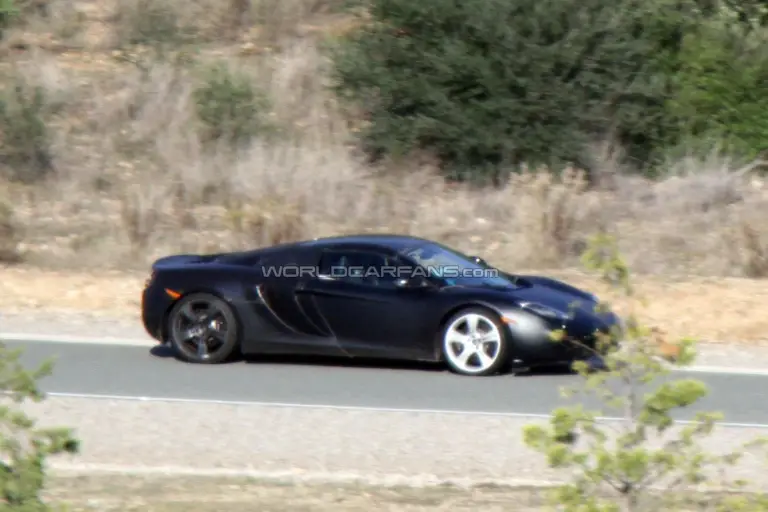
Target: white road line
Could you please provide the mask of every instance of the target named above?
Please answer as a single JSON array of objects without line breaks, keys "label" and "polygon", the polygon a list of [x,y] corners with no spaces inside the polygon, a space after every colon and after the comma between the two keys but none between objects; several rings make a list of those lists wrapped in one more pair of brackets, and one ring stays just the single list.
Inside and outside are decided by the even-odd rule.
[{"label": "white road line", "polygon": [[[235,406],[249,406],[332,410],[356,412],[371,412],[390,413],[427,414],[500,417],[524,419],[548,419],[552,416],[548,414],[459,410],[398,408],[357,406],[348,406],[325,404],[290,403],[282,402],[246,401],[207,399],[118,395],[77,393],[50,392],[46,395],[53,397],[89,399],[98,399],[191,404]],[[717,422],[720,427],[768,429],[768,424],[757,423]],[[618,417],[597,417],[600,421],[620,422],[625,420]],[[687,420],[675,420],[680,424],[694,424],[695,422]]]},{"label": "white road line", "polygon": [[145,338],[127,338],[103,336],[104,337],[93,337],[66,335],[0,332],[0,341],[9,342],[55,343],[74,344],[118,345],[121,346],[151,346],[156,345],[159,343],[148,336]]},{"label": "white road line", "polygon": [[768,376],[768,369],[743,367],[708,366],[692,366],[685,368],[673,369],[673,371],[681,373],[699,373],[724,374],[758,376]]},{"label": "white road line", "polygon": [[[158,345],[157,341],[149,337],[143,338],[99,337],[92,337],[65,335],[0,332],[0,341],[13,342],[48,343],[81,344],[126,346],[139,346],[150,347]],[[672,371],[682,373],[697,373],[726,374],[752,376],[768,376],[768,368],[733,367],[723,366],[701,366],[696,365],[685,368],[672,368]]]}]

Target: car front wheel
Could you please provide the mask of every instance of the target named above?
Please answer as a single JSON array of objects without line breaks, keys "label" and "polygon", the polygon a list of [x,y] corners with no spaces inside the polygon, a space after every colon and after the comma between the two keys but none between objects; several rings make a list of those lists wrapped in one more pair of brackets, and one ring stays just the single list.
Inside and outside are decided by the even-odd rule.
[{"label": "car front wheel", "polygon": [[484,376],[496,374],[505,366],[508,347],[508,342],[503,325],[496,314],[481,308],[467,308],[453,315],[446,323],[442,335],[442,350],[444,358],[451,370],[461,375]]}]

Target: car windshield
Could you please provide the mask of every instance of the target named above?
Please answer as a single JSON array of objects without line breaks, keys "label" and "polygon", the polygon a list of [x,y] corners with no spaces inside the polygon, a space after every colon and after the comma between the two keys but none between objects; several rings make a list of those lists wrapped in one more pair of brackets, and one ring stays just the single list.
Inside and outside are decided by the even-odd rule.
[{"label": "car windshield", "polygon": [[502,277],[497,270],[477,263],[468,256],[439,244],[433,243],[408,247],[400,251],[402,255],[412,260],[426,269],[431,275],[442,278],[451,285],[461,285],[476,286],[481,285],[497,287],[512,288],[517,287],[512,282]]}]

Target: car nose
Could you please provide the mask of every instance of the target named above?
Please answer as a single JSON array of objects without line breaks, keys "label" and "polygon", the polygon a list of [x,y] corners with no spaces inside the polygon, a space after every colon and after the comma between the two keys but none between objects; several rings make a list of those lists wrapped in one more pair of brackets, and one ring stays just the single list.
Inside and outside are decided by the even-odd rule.
[{"label": "car nose", "polygon": [[621,320],[614,312],[598,312],[582,308],[578,308],[573,311],[572,321],[568,322],[567,330],[570,335],[576,338],[583,339],[589,339],[593,337],[596,332],[610,333],[614,326],[621,325]]},{"label": "car nose", "polygon": [[608,311],[610,312],[603,313],[599,315],[599,321],[602,322],[604,329],[608,332],[618,326],[622,331],[624,328],[624,324],[622,318],[613,311]]}]

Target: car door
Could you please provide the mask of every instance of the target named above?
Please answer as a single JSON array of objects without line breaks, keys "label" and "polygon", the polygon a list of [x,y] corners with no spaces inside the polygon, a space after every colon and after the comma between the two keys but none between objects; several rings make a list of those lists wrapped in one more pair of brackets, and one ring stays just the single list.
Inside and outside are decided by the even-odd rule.
[{"label": "car door", "polygon": [[374,250],[345,250],[335,249],[325,251],[321,260],[318,275],[306,282],[301,293],[310,294],[315,305],[343,349],[351,355],[364,357],[431,358],[433,354],[434,324],[430,319],[435,318],[437,309],[431,298],[436,289],[429,287],[399,287],[395,286],[396,275],[382,270],[397,268],[398,259]]},{"label": "car door", "polygon": [[248,283],[251,302],[258,312],[257,318],[266,320],[269,324],[269,328],[263,325],[255,326],[253,330],[258,330],[261,341],[270,345],[264,349],[271,351],[296,351],[325,354],[341,354],[343,351],[313,303],[307,301],[308,297],[299,293],[305,281],[312,278],[313,254],[297,252],[289,255],[281,254],[274,258],[264,258],[258,264],[259,268],[253,280]]}]

